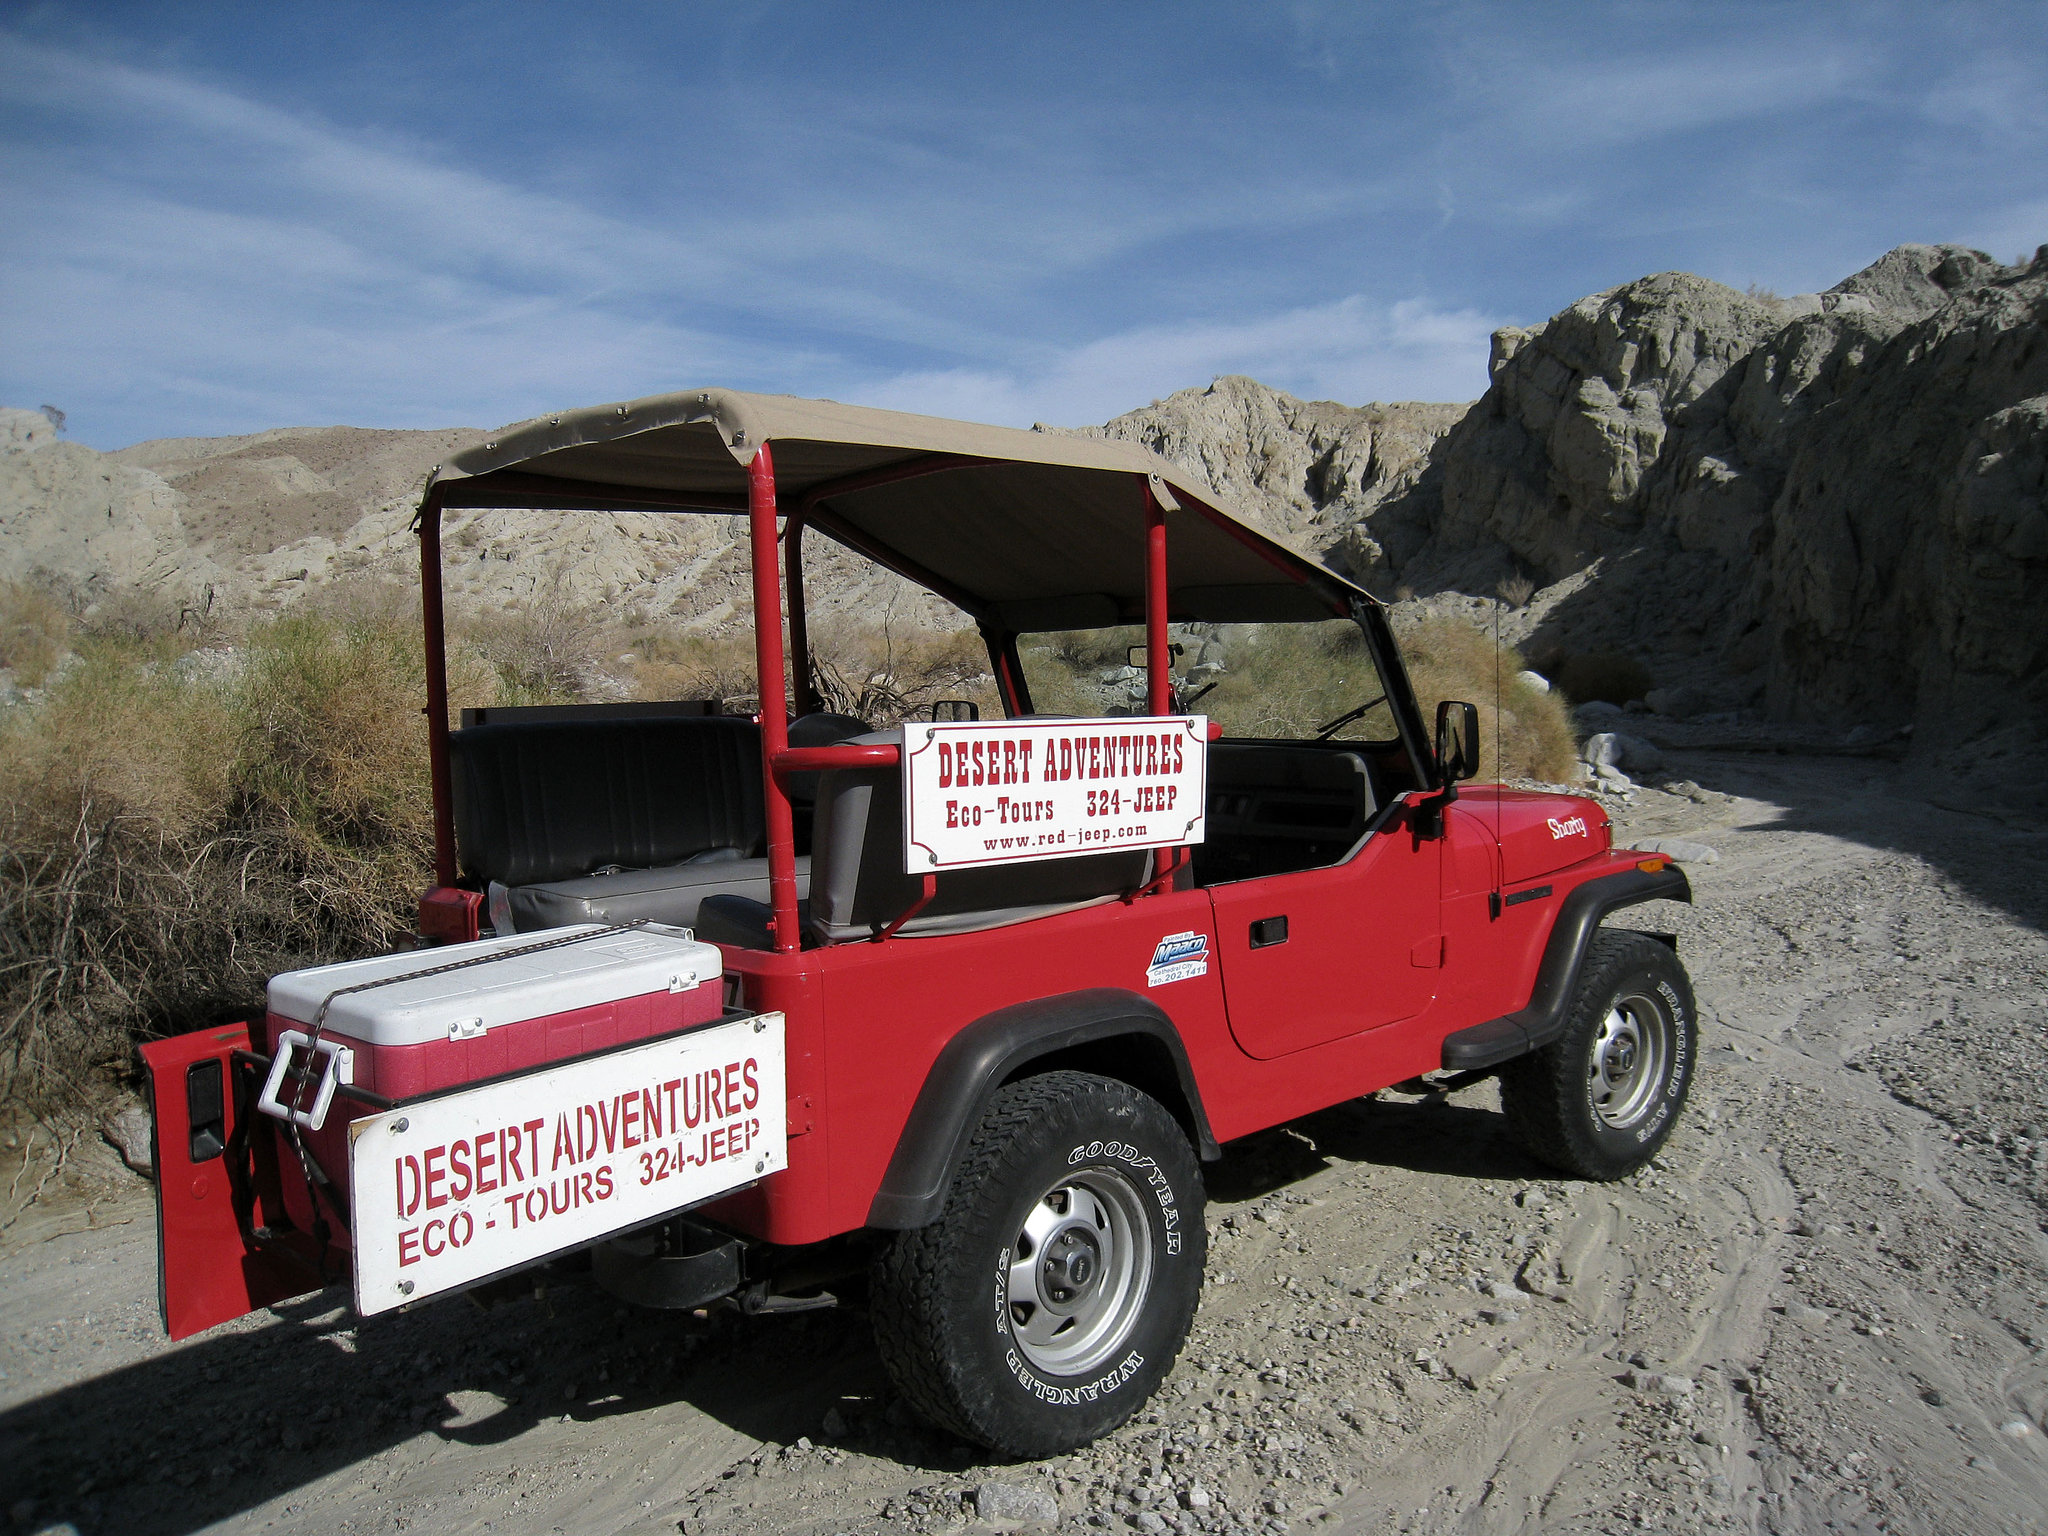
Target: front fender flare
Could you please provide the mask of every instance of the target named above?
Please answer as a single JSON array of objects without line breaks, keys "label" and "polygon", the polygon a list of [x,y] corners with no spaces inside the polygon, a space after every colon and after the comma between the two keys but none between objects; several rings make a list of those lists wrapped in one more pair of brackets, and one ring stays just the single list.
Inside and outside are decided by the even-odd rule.
[{"label": "front fender flare", "polygon": [[1122,1038],[1138,1040],[1166,1055],[1186,1110],[1191,1137],[1204,1161],[1220,1156],[1179,1032],[1168,1015],[1153,1001],[1122,988],[1092,988],[1012,1005],[983,1016],[954,1035],[937,1056],[905,1122],[894,1153],[869,1210],[869,1227],[905,1231],[927,1225],[941,1213],[950,1179],[992,1094],[1021,1068],[1039,1059]]},{"label": "front fender flare", "polygon": [[1516,1012],[1453,1032],[1443,1041],[1441,1061],[1444,1070],[1463,1071],[1487,1069],[1542,1048],[1563,1032],[1588,946],[1605,915],[1622,907],[1660,899],[1692,902],[1689,880],[1675,864],[1657,872],[1632,869],[1586,881],[1566,894],[1548,940],[1529,1004]]}]

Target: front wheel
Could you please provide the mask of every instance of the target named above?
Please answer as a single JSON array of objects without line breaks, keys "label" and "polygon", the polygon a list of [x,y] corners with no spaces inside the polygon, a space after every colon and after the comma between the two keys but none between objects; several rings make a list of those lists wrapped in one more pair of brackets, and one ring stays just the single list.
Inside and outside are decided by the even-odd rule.
[{"label": "front wheel", "polygon": [[1600,1181],[1619,1179],[1653,1157],[1671,1133],[1689,1090],[1697,1049],[1694,996],[1686,973],[1671,947],[1641,933],[1606,929],[1595,934],[1584,961],[1565,1032],[1549,1046],[1509,1064],[1501,1073],[1502,1110],[1530,1153],[1565,1172]]},{"label": "front wheel", "polygon": [[1061,1070],[1007,1085],[994,1096],[955,1174],[937,1222],[896,1236],[876,1260],[870,1285],[877,1342],[897,1386],[924,1417],[1005,1456],[1037,1459],[1087,1444],[1127,1420],[1156,1390],[1186,1338],[1200,1290],[1206,1251],[1204,1196],[1198,1166],[1183,1130],[1157,1101],[1125,1084],[1089,1074]]}]

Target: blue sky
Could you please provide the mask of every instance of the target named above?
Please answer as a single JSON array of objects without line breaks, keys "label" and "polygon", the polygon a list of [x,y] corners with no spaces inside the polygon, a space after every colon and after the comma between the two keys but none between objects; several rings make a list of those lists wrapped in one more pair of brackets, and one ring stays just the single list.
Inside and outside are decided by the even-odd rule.
[{"label": "blue sky", "polygon": [[157,4],[0,4],[0,403],[64,407],[74,437],[97,446],[288,425],[491,426],[551,409],[713,382],[1014,423],[1088,423],[1232,371],[1317,399],[1466,399],[1481,392],[1489,330],[1537,321],[1584,294],[1666,268],[1792,293],[1826,287],[1902,241],[1964,241],[2008,260],[2048,239],[2048,6],[1943,4],[846,4]]}]

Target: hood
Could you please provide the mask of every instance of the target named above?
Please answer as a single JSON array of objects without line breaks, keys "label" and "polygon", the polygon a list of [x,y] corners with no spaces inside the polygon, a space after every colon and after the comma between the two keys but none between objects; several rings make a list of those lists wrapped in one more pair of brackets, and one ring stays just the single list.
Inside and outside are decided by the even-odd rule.
[{"label": "hood", "polygon": [[1470,817],[1491,831],[1497,827],[1501,851],[1503,884],[1512,885],[1561,869],[1607,851],[1613,843],[1609,815],[1593,799],[1577,796],[1479,786],[1462,789],[1458,804]]}]

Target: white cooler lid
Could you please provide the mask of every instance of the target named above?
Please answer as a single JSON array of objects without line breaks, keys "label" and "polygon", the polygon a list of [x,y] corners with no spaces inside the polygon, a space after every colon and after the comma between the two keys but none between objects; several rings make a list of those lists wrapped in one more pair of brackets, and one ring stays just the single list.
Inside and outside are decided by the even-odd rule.
[{"label": "white cooler lid", "polygon": [[282,974],[270,980],[267,995],[270,1012],[305,1024],[313,1023],[323,999],[340,989],[520,949],[582,931],[600,936],[536,953],[479,964],[440,975],[402,980],[334,999],[323,1029],[368,1045],[396,1046],[459,1037],[507,1024],[656,992],[688,990],[721,977],[723,956],[715,946],[694,940],[689,930],[655,925],[607,932],[603,924],[585,924],[347,962]]}]

